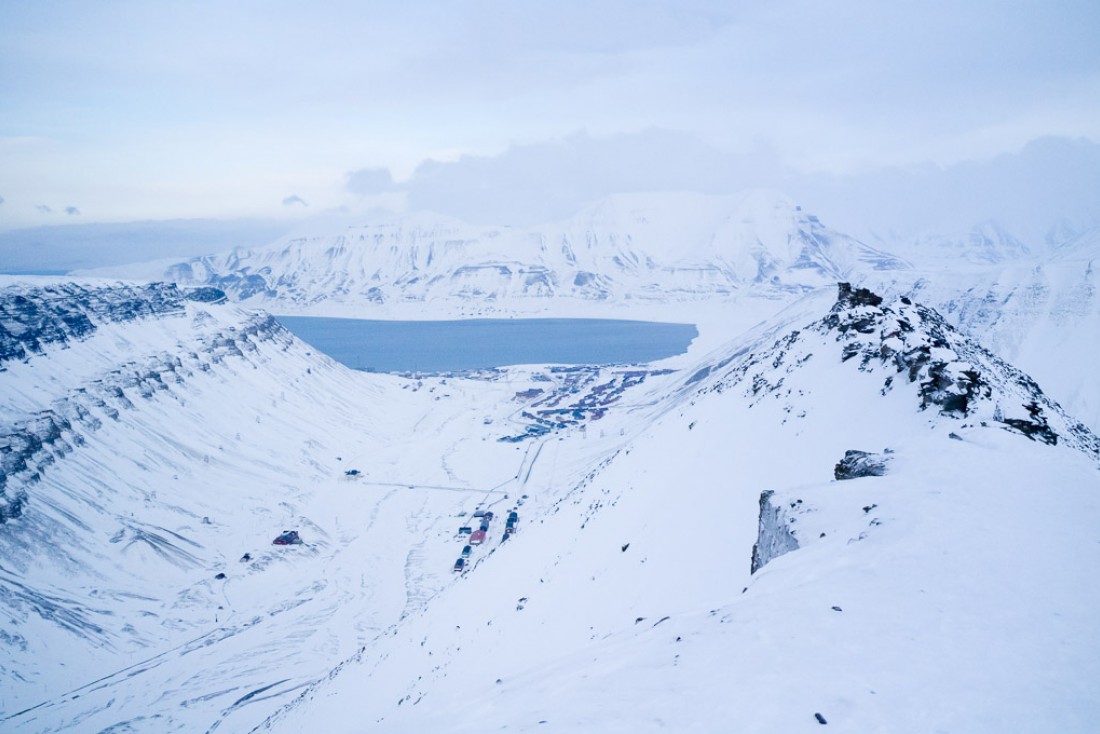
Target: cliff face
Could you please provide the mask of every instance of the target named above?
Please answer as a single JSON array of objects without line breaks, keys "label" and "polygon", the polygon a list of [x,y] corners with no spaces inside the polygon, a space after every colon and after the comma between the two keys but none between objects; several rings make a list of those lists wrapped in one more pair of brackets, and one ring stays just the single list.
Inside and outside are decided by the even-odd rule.
[{"label": "cliff face", "polygon": [[757,541],[753,547],[751,562],[751,573],[755,573],[773,559],[798,548],[799,544],[790,527],[785,512],[781,506],[773,503],[774,492],[765,490],[760,497],[760,509]]},{"label": "cliff face", "polygon": [[[186,297],[174,284],[157,283],[135,286],[118,284],[110,287],[87,287],[71,283],[27,288],[10,288],[0,293],[0,370],[9,360],[21,360],[90,336],[103,324],[128,322],[143,318],[154,318],[183,314]],[[210,295],[208,289],[195,294],[198,299]]]}]

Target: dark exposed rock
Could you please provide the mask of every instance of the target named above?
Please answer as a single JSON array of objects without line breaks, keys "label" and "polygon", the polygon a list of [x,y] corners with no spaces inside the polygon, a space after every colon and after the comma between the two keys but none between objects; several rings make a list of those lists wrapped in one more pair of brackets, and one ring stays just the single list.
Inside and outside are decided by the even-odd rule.
[{"label": "dark exposed rock", "polygon": [[886,467],[891,458],[885,455],[856,450],[847,450],[844,456],[834,469],[834,477],[838,480],[844,480],[862,477],[875,476],[882,476],[886,474]]},{"label": "dark exposed rock", "polygon": [[205,303],[221,303],[227,301],[227,296],[225,292],[217,288],[211,287],[197,287],[189,290],[186,294],[187,300]]},{"label": "dark exposed rock", "polygon": [[1029,413],[1030,419],[1012,418],[1006,418],[1001,421],[1008,427],[1034,440],[1039,440],[1051,445],[1058,444],[1058,435],[1050,427],[1041,407],[1034,401],[1024,406]]},{"label": "dark exposed rock", "polygon": [[857,288],[853,289],[850,283],[844,282],[838,283],[838,299],[835,308],[850,308],[856,306],[869,306],[876,307],[881,305],[883,300],[880,296],[865,288]]}]

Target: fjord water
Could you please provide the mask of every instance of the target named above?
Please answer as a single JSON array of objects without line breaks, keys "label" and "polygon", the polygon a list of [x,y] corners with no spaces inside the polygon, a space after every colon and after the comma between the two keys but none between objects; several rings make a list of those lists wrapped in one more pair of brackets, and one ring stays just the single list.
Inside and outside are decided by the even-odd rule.
[{"label": "fjord water", "polygon": [[683,353],[698,334],[696,327],[690,324],[598,319],[485,319],[442,321],[393,321],[291,316],[278,316],[278,321],[299,338],[329,356],[352,368],[382,372],[416,372],[435,373],[490,368],[521,364],[616,364],[649,362]]}]

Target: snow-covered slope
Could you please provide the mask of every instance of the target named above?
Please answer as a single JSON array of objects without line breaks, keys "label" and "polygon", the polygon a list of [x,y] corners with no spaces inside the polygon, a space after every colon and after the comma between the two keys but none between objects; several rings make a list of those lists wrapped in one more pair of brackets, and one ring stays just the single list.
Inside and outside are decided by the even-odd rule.
[{"label": "snow-covered slope", "polygon": [[[541,512],[513,538],[371,647],[352,657],[265,724],[262,730],[390,731],[802,731],[827,723],[844,731],[1090,731],[1100,720],[1092,685],[1100,674],[1100,644],[1091,633],[1100,592],[1082,583],[1100,559],[1093,531],[1100,516],[1097,439],[1043,396],[1035,384],[919,305],[902,300],[884,304],[870,292],[845,289],[823,319],[807,317],[825,305],[818,295],[659,390],[662,400],[638,399],[617,449],[574,484],[560,474],[566,444],[548,444],[555,458],[531,467],[530,487]],[[886,474],[840,481],[842,460],[853,450],[874,451]],[[765,546],[791,551],[761,560],[751,549]]]},{"label": "snow-covered slope", "polygon": [[126,269],[125,275],[218,286],[234,299],[254,304],[277,303],[277,310],[343,306],[359,313],[369,313],[372,305],[450,301],[484,307],[499,302],[519,311],[552,298],[587,302],[629,299],[656,301],[712,298],[748,288],[798,292],[868,270],[905,267],[903,261],[829,229],[781,194],[768,191],[721,197],[694,194],[620,195],[608,198],[566,221],[531,229],[476,227],[434,215],[378,213],[363,219],[341,219],[286,237],[265,249],[232,252],[219,257]]}]

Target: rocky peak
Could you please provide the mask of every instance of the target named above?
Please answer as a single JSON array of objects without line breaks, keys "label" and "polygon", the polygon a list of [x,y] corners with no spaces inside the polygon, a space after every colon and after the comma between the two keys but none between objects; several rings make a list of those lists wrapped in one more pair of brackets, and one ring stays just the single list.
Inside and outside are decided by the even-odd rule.
[{"label": "rocky peak", "polygon": [[899,383],[916,385],[921,410],[934,409],[941,415],[957,418],[980,418],[1053,445],[1060,438],[1095,455],[1100,455],[1100,439],[1068,416],[1044,394],[1035,381],[954,328],[934,310],[902,297],[889,304],[871,291],[840,282],[837,301],[830,313],[813,328],[841,343],[841,361],[854,360],[860,370],[883,375],[883,394]]},{"label": "rocky peak", "polygon": [[882,396],[897,389],[913,392],[917,410],[932,412],[937,420],[965,421],[970,426],[999,427],[1048,444],[1063,443],[1100,459],[1100,440],[1089,429],[1066,414],[1058,404],[1047,397],[1034,380],[954,328],[934,310],[904,297],[889,302],[867,289],[840,282],[836,301],[824,318],[775,340],[772,346],[749,352],[740,360],[729,359],[712,367],[712,371],[728,364],[734,365],[714,387],[721,390],[741,383],[754,404],[773,394],[789,400],[789,413],[798,414],[796,385],[810,385],[814,380],[802,376],[804,365],[828,352],[879,383]]}]

